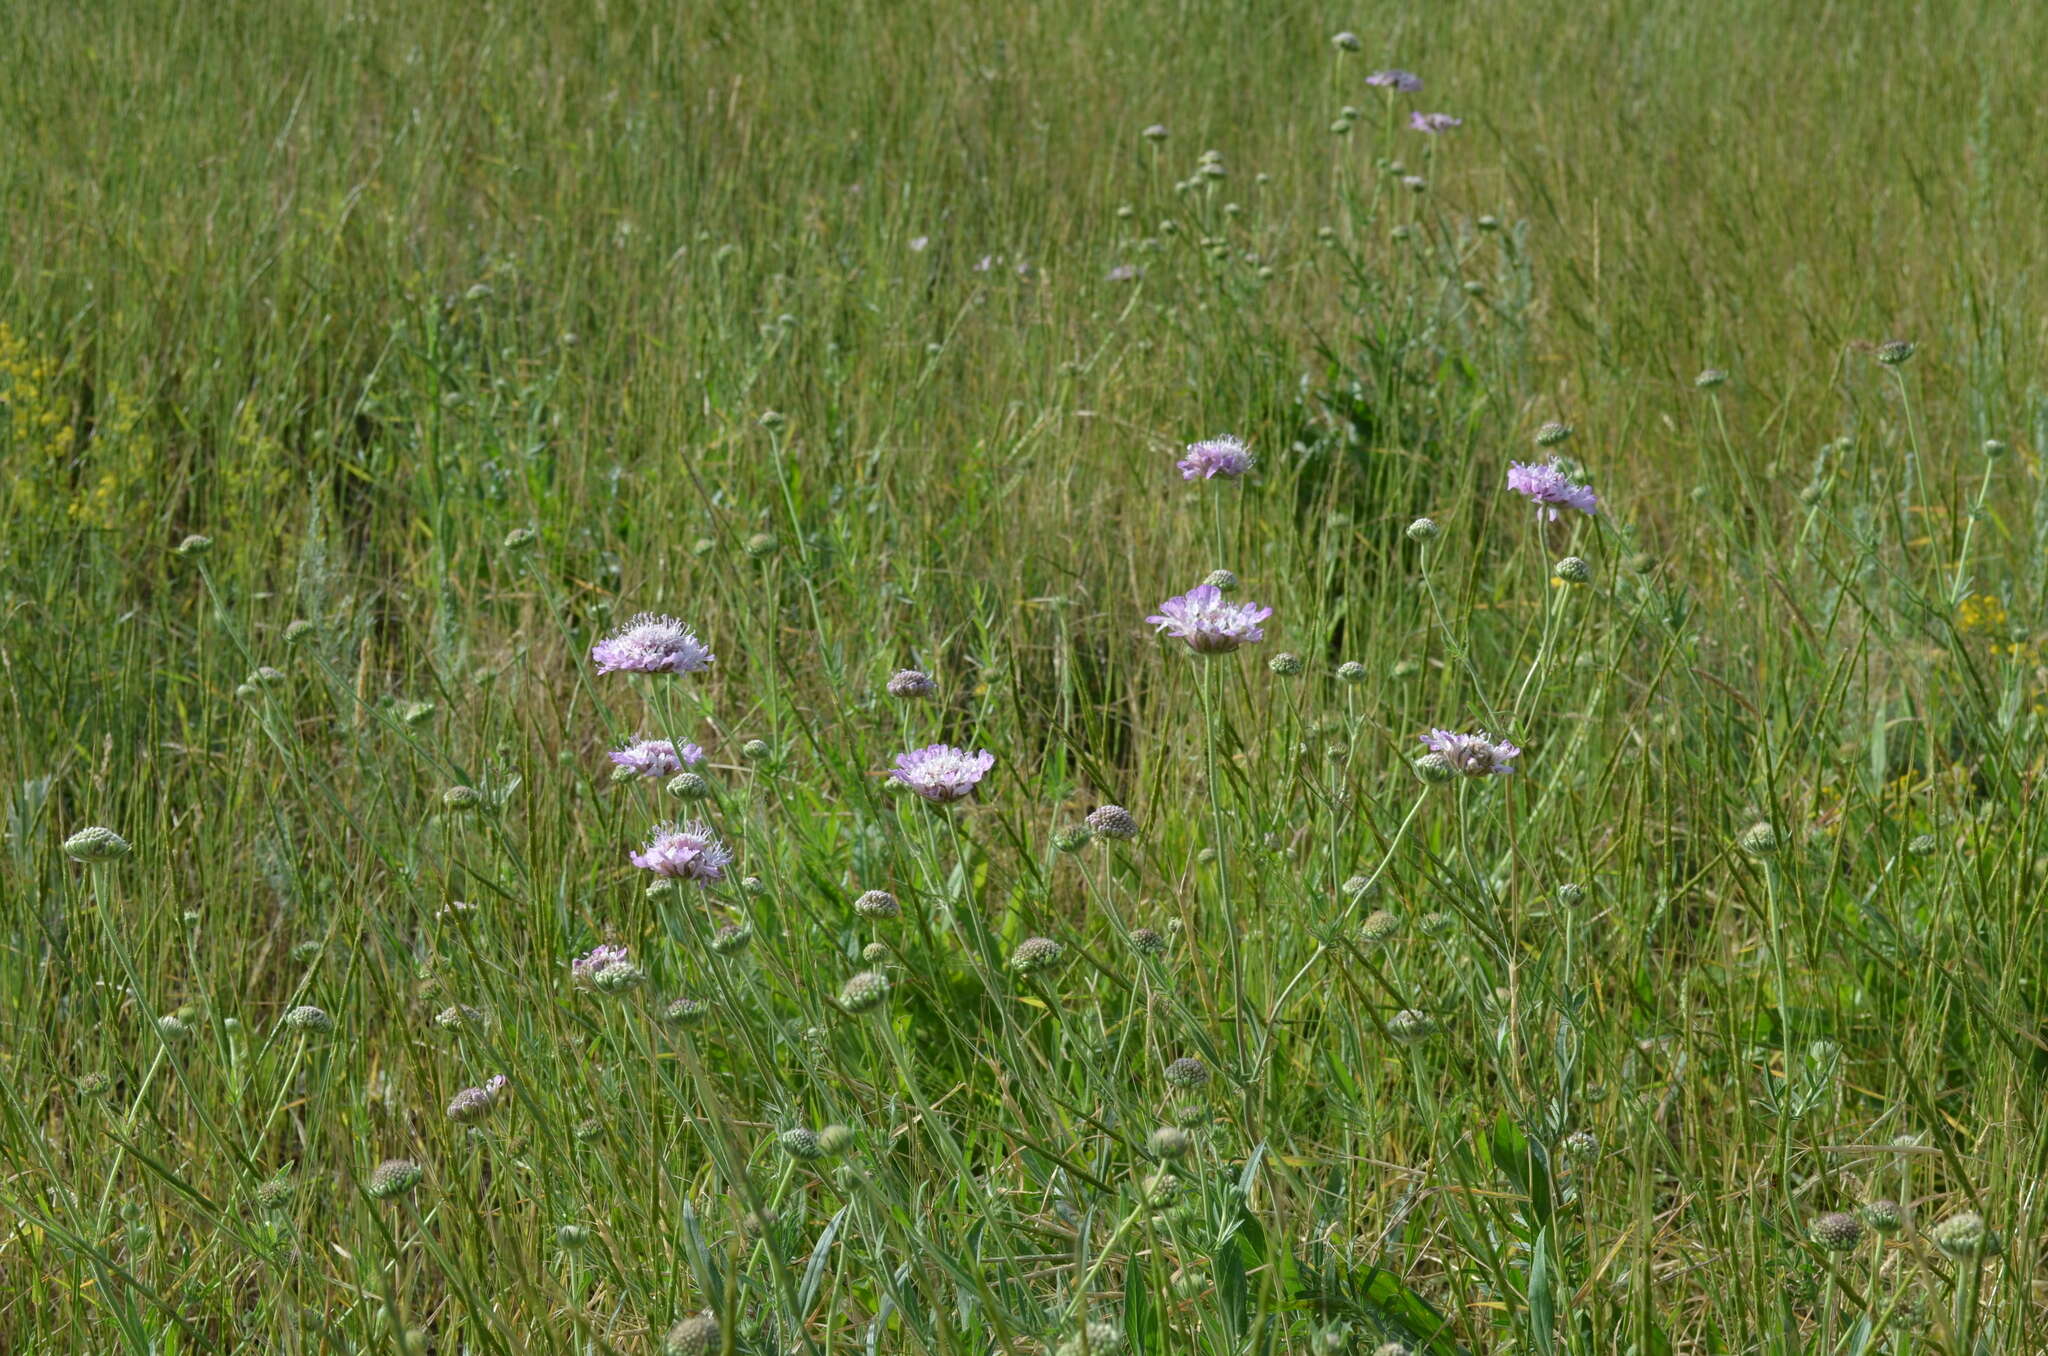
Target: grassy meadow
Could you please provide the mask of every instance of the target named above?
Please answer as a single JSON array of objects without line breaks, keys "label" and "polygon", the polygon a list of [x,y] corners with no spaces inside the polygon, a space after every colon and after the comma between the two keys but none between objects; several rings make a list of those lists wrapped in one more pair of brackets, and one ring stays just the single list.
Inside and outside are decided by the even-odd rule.
[{"label": "grassy meadow", "polygon": [[[2041,122],[2048,7],[1989,3],[1131,4],[166,3],[21,0],[0,32],[0,1351],[1155,1356],[2040,1352],[2048,1349],[2048,803],[2048,280]],[[1271,608],[1257,640],[1203,654],[1145,620],[1218,570],[1229,602]],[[590,650],[642,612],[678,618],[717,658],[693,673],[600,672]],[[994,756],[972,795],[941,805],[887,775],[899,754],[936,743]],[[703,821],[733,856],[672,878],[631,861],[668,821]],[[1505,484],[1510,463],[1550,461],[1599,508],[1543,513]],[[1420,757],[1434,728],[1513,741],[1512,774]],[[644,736],[703,748],[688,776],[631,776],[606,755]],[[1186,445],[1229,432],[1258,458],[1249,475],[1183,479]]]}]

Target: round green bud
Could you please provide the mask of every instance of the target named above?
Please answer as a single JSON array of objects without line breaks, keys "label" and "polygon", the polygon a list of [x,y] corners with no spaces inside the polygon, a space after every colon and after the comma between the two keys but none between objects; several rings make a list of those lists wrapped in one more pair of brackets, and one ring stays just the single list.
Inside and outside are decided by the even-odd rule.
[{"label": "round green bud", "polygon": [[810,1129],[799,1127],[782,1132],[778,1139],[778,1145],[785,1154],[800,1161],[814,1161],[824,1155],[818,1135]]},{"label": "round green bud", "polygon": [[1879,345],[1876,351],[1876,360],[1882,364],[1895,367],[1903,364],[1912,358],[1916,351],[1915,345],[1910,341],[1894,339]]},{"label": "round green bud", "polygon": [[751,535],[744,540],[743,549],[750,558],[761,559],[774,555],[779,548],[779,542],[773,534],[766,532],[760,532]]},{"label": "round green bud", "polygon": [[850,1151],[855,1145],[856,1133],[846,1125],[834,1123],[819,1130],[817,1138],[820,1151],[825,1155],[840,1156]]},{"label": "round green bud", "polygon": [[1387,1035],[1398,1044],[1416,1044],[1426,1039],[1437,1029],[1434,1020],[1418,1009],[1404,1009],[1393,1014],[1386,1022]]},{"label": "round green bud", "polygon": [[1268,662],[1269,670],[1279,676],[1296,676],[1304,671],[1304,661],[1300,655],[1290,652],[1281,652],[1271,657]]},{"label": "round green bud", "polygon": [[502,546],[507,552],[518,553],[531,549],[537,541],[537,533],[530,527],[523,526],[510,530],[503,539]]},{"label": "round green bud", "polygon": [[132,850],[131,844],[115,831],[102,826],[90,826],[75,832],[65,839],[62,846],[65,853],[74,860],[87,864],[108,862],[126,855]]},{"label": "round green bud", "polygon": [[321,1008],[311,1005],[302,1005],[290,1009],[282,1019],[283,1024],[290,1029],[311,1034],[323,1034],[333,1031],[335,1024],[331,1016]]},{"label": "round green bud", "polygon": [[1570,439],[1575,430],[1571,424],[1559,421],[1551,421],[1541,425],[1533,438],[1537,446],[1547,448],[1559,445]]},{"label": "round green bud", "polygon": [[1571,556],[1558,560],[1553,569],[1554,576],[1567,584],[1580,585],[1588,583],[1593,575],[1589,562],[1580,557]]},{"label": "round green bud", "polygon": [[1455,767],[1445,755],[1439,752],[1431,752],[1414,759],[1412,766],[1418,778],[1427,784],[1441,784],[1453,780],[1457,774]]},{"label": "round green bud", "polygon": [[1204,585],[1214,587],[1226,594],[1236,590],[1240,585],[1240,580],[1234,572],[1220,568],[1210,572],[1203,580]]},{"label": "round green bud", "polygon": [[1851,1252],[1863,1241],[1864,1225],[1854,1214],[1836,1211],[1822,1214],[1809,1223],[1808,1232],[1810,1240],[1824,1250],[1835,1252]]},{"label": "round green bud", "polygon": [[1360,929],[1362,941],[1368,946],[1378,946],[1391,940],[1399,934],[1403,923],[1398,915],[1390,910],[1374,910],[1363,921]]},{"label": "round green bud", "polygon": [[713,795],[713,788],[707,779],[695,772],[686,771],[678,774],[666,783],[665,789],[668,794],[682,800],[697,801],[708,799]]},{"label": "round green bud", "polygon": [[1427,517],[1420,517],[1411,522],[1404,532],[1409,540],[1419,543],[1425,543],[1436,540],[1440,535],[1441,529],[1435,521]]},{"label": "round green bud", "polygon": [[1364,682],[1368,674],[1364,665],[1357,661],[1346,661],[1336,669],[1336,677],[1341,682],[1354,685]]},{"label": "round green bud", "polygon": [[663,1338],[663,1356],[707,1356],[722,1349],[720,1325],[715,1315],[708,1311],[676,1323]]},{"label": "round green bud", "polygon": [[868,1012],[879,1006],[886,1000],[890,987],[888,977],[880,971],[872,970],[853,975],[842,987],[838,997],[839,1005],[847,1012],[857,1014]]},{"label": "round green bud", "polygon": [[1702,370],[1695,379],[1695,386],[1701,389],[1713,389],[1725,384],[1729,378],[1729,374],[1724,370],[1716,368],[1710,368]]},{"label": "round green bud", "polygon": [[458,785],[446,789],[442,794],[441,801],[445,809],[455,813],[465,813],[475,811],[484,805],[484,797],[480,790],[472,786]]},{"label": "round green bud", "polygon": [[590,1239],[590,1232],[587,1227],[572,1223],[559,1226],[555,1235],[557,1245],[566,1251],[577,1251],[587,1245]]},{"label": "round green bud", "polygon": [[1180,1160],[1189,1153],[1193,1144],[1192,1136],[1183,1128],[1169,1125],[1159,1127],[1152,1132],[1148,1140],[1148,1150],[1156,1158],[1168,1161]]},{"label": "round green bud", "polygon": [[1559,904],[1568,908],[1576,908],[1584,902],[1586,895],[1585,887],[1575,882],[1567,882],[1559,885],[1556,890],[1556,897]]},{"label": "round green bud", "polygon": [[301,618],[288,623],[283,633],[284,643],[289,647],[295,647],[314,635],[318,628],[314,622]]},{"label": "round green bud", "polygon": [[419,1163],[409,1159],[389,1159],[380,1163],[372,1172],[366,1186],[368,1194],[377,1199],[390,1199],[412,1191],[422,1180],[423,1173]]},{"label": "round green bud", "polygon": [[766,741],[757,738],[746,741],[741,747],[741,754],[747,761],[757,763],[763,762],[770,758],[772,750]]},{"label": "round green bud", "polygon": [[206,535],[193,534],[185,537],[174,550],[174,554],[183,557],[199,557],[208,554],[213,549],[213,540]]},{"label": "round green bud", "polygon": [[1981,1216],[1974,1212],[1966,1211],[1948,1217],[1937,1224],[1929,1234],[1938,1249],[1951,1258],[1960,1259],[1974,1258],[1998,1251],[1999,1239],[1986,1226]]},{"label": "round green bud", "polygon": [[1767,821],[1758,821],[1742,831],[1737,840],[1739,847],[1746,853],[1757,858],[1765,858],[1776,855],[1781,847],[1779,836],[1774,826]]},{"label": "round green bud", "polygon": [[2009,451],[2008,445],[2003,441],[1996,439],[1986,439],[1982,445],[1983,455],[1988,459],[1996,460],[2007,455]]},{"label": "round green bud", "polygon": [[1889,1199],[1880,1199],[1864,1204],[1860,1213],[1865,1224],[1875,1233],[1881,1236],[1892,1236],[1903,1228],[1903,1214],[1897,1202]]}]

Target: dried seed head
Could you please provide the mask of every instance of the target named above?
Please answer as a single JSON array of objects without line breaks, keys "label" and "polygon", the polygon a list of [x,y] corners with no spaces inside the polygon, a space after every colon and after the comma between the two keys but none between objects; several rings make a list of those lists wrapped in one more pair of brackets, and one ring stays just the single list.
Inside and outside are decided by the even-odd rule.
[{"label": "dried seed head", "polygon": [[924,671],[913,669],[905,669],[897,672],[886,684],[886,689],[890,695],[903,700],[916,700],[930,698],[937,693],[937,685],[934,679]]},{"label": "dried seed head", "polygon": [[1131,930],[1129,937],[1129,943],[1133,950],[1142,955],[1161,955],[1166,949],[1166,938],[1156,930],[1149,927],[1139,927]]},{"label": "dried seed head", "polygon": [[1092,811],[1086,818],[1087,825],[1097,838],[1125,840],[1136,838],[1139,826],[1133,815],[1121,806],[1105,803]]},{"label": "dried seed head", "polygon": [[1862,1222],[1853,1214],[1838,1211],[1822,1214],[1810,1222],[1808,1230],[1810,1239],[1818,1246],[1828,1251],[1839,1252],[1853,1251],[1862,1241],[1864,1230]]}]

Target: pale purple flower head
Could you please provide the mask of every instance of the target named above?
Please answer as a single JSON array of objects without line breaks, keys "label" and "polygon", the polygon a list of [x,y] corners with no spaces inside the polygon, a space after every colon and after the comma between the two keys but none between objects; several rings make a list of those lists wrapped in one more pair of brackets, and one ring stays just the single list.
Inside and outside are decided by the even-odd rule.
[{"label": "pale purple flower head", "polygon": [[1105,275],[1105,280],[1111,282],[1125,282],[1135,280],[1141,276],[1141,271],[1137,266],[1129,264],[1120,264],[1111,268]]},{"label": "pale purple flower head", "polygon": [[689,674],[700,671],[712,664],[715,655],[678,619],[642,612],[593,646],[589,654],[599,673],[622,672]]},{"label": "pale purple flower head", "polygon": [[592,984],[599,973],[612,965],[630,963],[630,953],[628,948],[622,945],[606,943],[595,947],[585,955],[571,962],[572,977],[576,983],[587,986]]},{"label": "pale purple flower head", "polygon": [[1272,615],[1272,609],[1251,602],[1229,603],[1217,587],[1204,583],[1179,596],[1160,603],[1160,612],[1145,619],[1169,637],[1184,639],[1193,650],[1205,654],[1225,653],[1264,638],[1260,623]]},{"label": "pale purple flower head", "polygon": [[708,825],[695,821],[683,824],[657,825],[643,849],[628,855],[632,864],[664,877],[695,881],[700,884],[712,884],[723,879],[726,867],[732,862],[732,854]]},{"label": "pale purple flower head", "polygon": [[1419,92],[1423,87],[1423,82],[1420,77],[1409,71],[1396,68],[1376,71],[1366,77],[1365,83],[1372,86],[1388,88],[1407,93]]},{"label": "pale purple flower head", "polygon": [[1462,126],[1464,119],[1447,113],[1415,111],[1411,113],[1409,124],[1411,129],[1433,135]]},{"label": "pale purple flower head", "polygon": [[1439,729],[1433,729],[1419,738],[1428,749],[1443,756],[1458,773],[1472,777],[1512,774],[1515,770],[1512,761],[1522,753],[1518,747],[1504,740],[1496,742],[1483,729],[1474,735]]},{"label": "pale purple flower head", "polygon": [[1507,476],[1507,488],[1524,496],[1547,512],[1548,518],[1554,522],[1559,516],[1557,505],[1574,508],[1589,515],[1597,513],[1597,496],[1589,486],[1573,481],[1558,459],[1539,465],[1511,463]]},{"label": "pale purple flower head", "polygon": [[889,776],[928,801],[942,804],[956,802],[971,795],[979,781],[993,768],[994,756],[985,750],[973,752],[943,744],[934,745],[900,754]]},{"label": "pale purple flower head", "polygon": [[1186,456],[1176,464],[1185,480],[1241,477],[1254,467],[1256,460],[1239,438],[1226,435],[1190,444],[1186,447]]},{"label": "pale purple flower head", "polygon": [[636,739],[623,748],[609,752],[610,761],[622,769],[644,778],[670,776],[704,760],[705,752],[699,745],[687,742],[679,746],[668,740]]}]

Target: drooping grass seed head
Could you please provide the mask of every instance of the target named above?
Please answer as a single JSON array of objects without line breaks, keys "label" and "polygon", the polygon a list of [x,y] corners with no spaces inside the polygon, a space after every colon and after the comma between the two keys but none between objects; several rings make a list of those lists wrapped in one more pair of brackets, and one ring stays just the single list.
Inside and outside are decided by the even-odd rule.
[{"label": "drooping grass seed head", "polygon": [[109,862],[126,855],[133,850],[131,844],[112,829],[101,826],[89,826],[73,833],[64,840],[62,847],[67,856],[82,863],[93,864]]},{"label": "drooping grass seed head", "polygon": [[876,969],[856,974],[846,981],[839,993],[838,1000],[840,1007],[849,1013],[858,1014],[869,1012],[884,1003],[890,990],[890,982],[886,974]]},{"label": "drooping grass seed head", "polygon": [[411,1192],[422,1180],[423,1170],[415,1160],[402,1158],[382,1160],[372,1172],[366,1184],[367,1193],[377,1200],[391,1199]]}]

